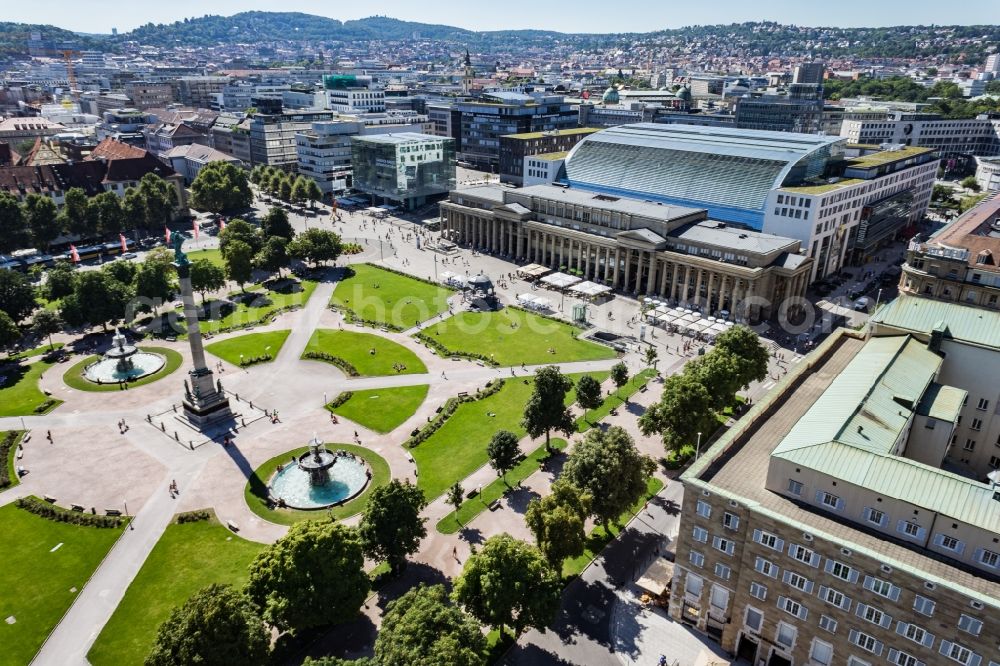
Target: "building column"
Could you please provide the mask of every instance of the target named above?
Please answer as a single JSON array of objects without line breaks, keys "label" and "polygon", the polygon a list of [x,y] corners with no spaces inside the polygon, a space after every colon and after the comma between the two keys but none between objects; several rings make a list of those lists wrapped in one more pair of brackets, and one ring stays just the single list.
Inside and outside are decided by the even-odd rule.
[{"label": "building column", "polygon": [[672,264],[665,259],[662,262],[660,280],[660,284],[658,294],[662,297],[666,298],[667,278],[668,270],[672,270]]},{"label": "building column", "polygon": [[705,307],[708,315],[711,315],[713,311],[712,304],[712,297],[713,287],[715,282],[716,274],[714,271],[710,271],[708,277],[708,282],[706,288],[706,303]]},{"label": "building column", "polygon": [[702,306],[701,288],[703,283],[704,273],[706,272],[702,269],[700,267],[697,271],[697,275],[695,287],[694,301],[698,306]]},{"label": "building column", "polygon": [[685,268],[685,274],[681,293],[679,297],[680,302],[688,305],[688,297],[691,275],[692,267],[688,264]]},{"label": "building column", "polygon": [[655,279],[657,271],[657,258],[655,252],[651,251],[649,253],[649,274],[647,280],[646,292],[648,296],[655,293]]},{"label": "building column", "polygon": [[718,308],[719,310],[725,309],[726,289],[728,278],[724,273],[720,278]]},{"label": "building column", "polygon": [[613,288],[618,288],[620,283],[619,278],[620,256],[620,248],[616,247],[614,251],[614,265],[612,275],[612,282]]},{"label": "building column", "polygon": [[624,251],[624,282],[623,287],[626,291],[630,288],[631,266],[631,256],[632,252],[631,249],[626,248]]}]

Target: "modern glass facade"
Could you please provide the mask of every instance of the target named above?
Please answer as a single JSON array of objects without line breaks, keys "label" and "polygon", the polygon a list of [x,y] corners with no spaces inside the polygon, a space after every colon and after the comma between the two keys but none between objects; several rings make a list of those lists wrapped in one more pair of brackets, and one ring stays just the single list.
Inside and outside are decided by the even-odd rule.
[{"label": "modern glass facade", "polygon": [[354,173],[354,187],[385,203],[390,203],[410,209],[419,207],[435,197],[447,195],[456,186],[454,141],[451,139],[416,133],[401,133],[356,137],[352,138],[352,158]]}]

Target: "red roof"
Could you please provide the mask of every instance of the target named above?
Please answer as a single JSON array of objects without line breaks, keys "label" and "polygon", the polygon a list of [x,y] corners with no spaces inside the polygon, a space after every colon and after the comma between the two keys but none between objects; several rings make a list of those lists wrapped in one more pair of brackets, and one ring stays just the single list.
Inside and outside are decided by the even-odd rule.
[{"label": "red roof", "polygon": [[141,158],[148,154],[146,150],[127,144],[117,141],[110,137],[100,141],[85,160],[96,160],[102,158],[108,159],[137,158]]}]

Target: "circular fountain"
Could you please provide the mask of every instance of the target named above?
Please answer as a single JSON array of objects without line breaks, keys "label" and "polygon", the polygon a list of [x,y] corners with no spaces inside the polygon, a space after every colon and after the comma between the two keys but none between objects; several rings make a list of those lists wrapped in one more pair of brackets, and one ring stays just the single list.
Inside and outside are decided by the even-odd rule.
[{"label": "circular fountain", "polygon": [[90,381],[98,384],[131,381],[154,373],[160,370],[165,364],[165,358],[158,354],[142,351],[135,346],[127,343],[125,336],[116,328],[111,347],[100,360],[87,366],[83,372],[84,377]]},{"label": "circular fountain", "polygon": [[346,502],[362,492],[370,479],[371,474],[365,462],[354,454],[344,451],[330,452],[315,435],[309,444],[309,450],[299,456],[291,458],[289,463],[279,467],[269,484],[270,494],[280,506],[297,509],[319,509]]}]

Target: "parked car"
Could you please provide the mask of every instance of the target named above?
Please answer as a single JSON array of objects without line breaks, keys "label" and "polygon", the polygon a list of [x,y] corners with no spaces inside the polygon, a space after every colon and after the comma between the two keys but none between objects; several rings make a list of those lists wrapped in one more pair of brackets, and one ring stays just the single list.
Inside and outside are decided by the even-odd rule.
[{"label": "parked car", "polygon": [[127,252],[123,254],[122,254],[120,258],[124,260],[129,260],[136,259],[138,255],[136,253],[132,252]]},{"label": "parked car", "polygon": [[867,311],[869,306],[870,300],[868,297],[859,297],[854,303],[853,310],[860,312]]}]

